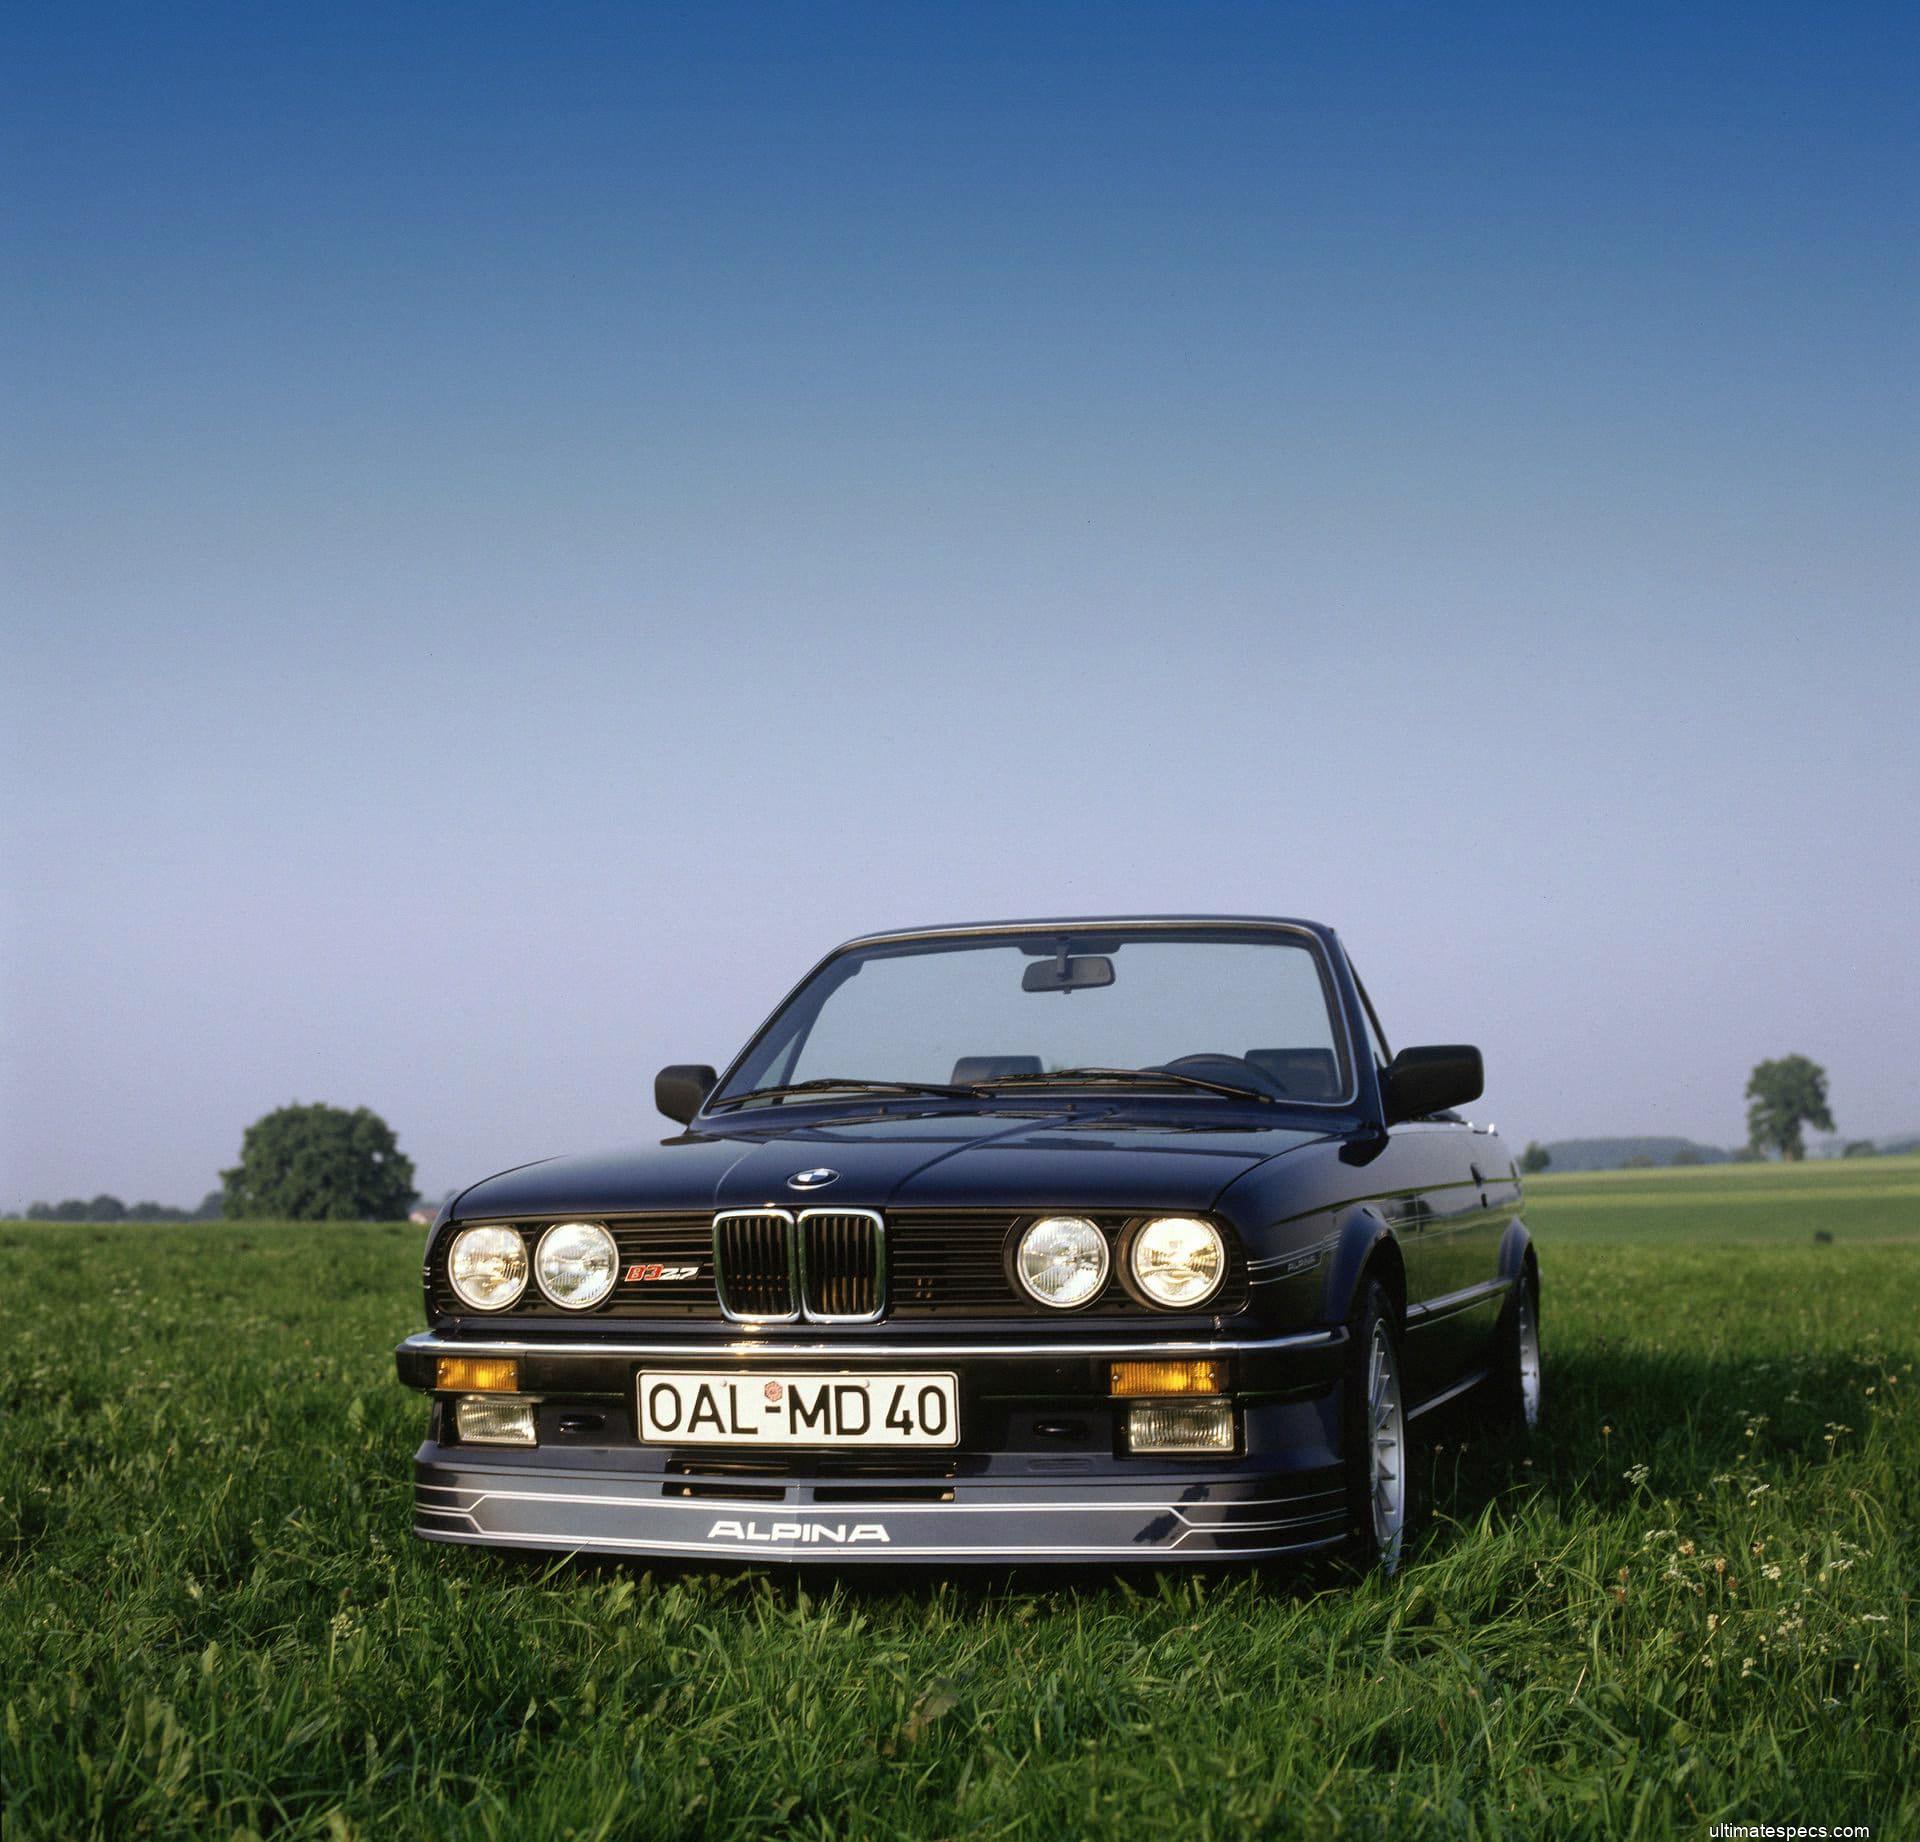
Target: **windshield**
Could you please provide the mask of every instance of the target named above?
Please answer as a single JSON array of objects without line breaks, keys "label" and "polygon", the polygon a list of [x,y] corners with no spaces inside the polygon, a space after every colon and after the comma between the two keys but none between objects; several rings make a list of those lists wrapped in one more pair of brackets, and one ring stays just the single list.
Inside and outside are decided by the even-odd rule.
[{"label": "windshield", "polygon": [[1040,1092],[1064,1071],[1133,1071],[1167,1069],[1273,1099],[1333,1105],[1350,1094],[1349,1063],[1322,953],[1304,931],[1194,927],[928,937],[854,949],[835,957],[794,994],[751,1046],[714,1103],[738,1100],[757,1090],[828,1080],[958,1086],[1007,1082]]}]

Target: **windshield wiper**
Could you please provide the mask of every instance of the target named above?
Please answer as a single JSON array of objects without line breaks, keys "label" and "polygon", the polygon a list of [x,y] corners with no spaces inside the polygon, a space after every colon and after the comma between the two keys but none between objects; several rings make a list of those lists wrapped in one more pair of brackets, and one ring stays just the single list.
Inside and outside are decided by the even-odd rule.
[{"label": "windshield wiper", "polygon": [[864,1093],[923,1094],[959,1098],[974,1098],[976,1091],[974,1087],[904,1081],[822,1076],[795,1083],[759,1088],[721,1100],[717,1105],[730,1107],[754,1100],[767,1100],[834,1090]]},{"label": "windshield wiper", "polygon": [[953,1098],[973,1098],[1007,1087],[1053,1084],[1130,1084],[1183,1086],[1234,1098],[1272,1104],[1273,1097],[1251,1088],[1195,1076],[1182,1071],[1088,1066],[994,1077],[963,1085],[847,1077],[816,1077],[800,1082],[759,1088],[715,1102],[715,1108],[734,1108],[750,1102],[837,1091],[864,1094],[925,1095]]},{"label": "windshield wiper", "polygon": [[1232,1097],[1272,1104],[1274,1097],[1250,1088],[1212,1080],[1173,1070],[1089,1066],[1001,1076],[983,1080],[975,1085],[982,1089],[1057,1083],[1127,1083],[1187,1086]]}]

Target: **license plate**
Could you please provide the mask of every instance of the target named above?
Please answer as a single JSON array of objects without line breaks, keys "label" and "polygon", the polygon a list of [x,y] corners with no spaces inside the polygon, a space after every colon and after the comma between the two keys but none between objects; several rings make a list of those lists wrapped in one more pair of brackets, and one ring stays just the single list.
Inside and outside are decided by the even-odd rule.
[{"label": "license plate", "polygon": [[957,1381],[952,1373],[868,1375],[642,1371],[638,1380],[640,1438],[644,1443],[868,1447],[951,1447],[958,1444]]}]

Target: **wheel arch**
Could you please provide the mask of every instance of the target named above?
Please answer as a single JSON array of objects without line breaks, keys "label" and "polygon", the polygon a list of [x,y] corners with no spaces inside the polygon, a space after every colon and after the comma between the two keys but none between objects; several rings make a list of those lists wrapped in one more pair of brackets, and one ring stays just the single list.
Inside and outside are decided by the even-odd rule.
[{"label": "wheel arch", "polygon": [[1523,1220],[1515,1216],[1508,1224],[1503,1234],[1499,1254],[1499,1274],[1510,1284],[1531,1273],[1537,1290],[1539,1282],[1539,1263],[1531,1236]]},{"label": "wheel arch", "polygon": [[1404,1323],[1408,1301],[1405,1262],[1399,1243],[1389,1225],[1369,1207],[1356,1210],[1339,1233],[1325,1286],[1323,1308],[1325,1321],[1338,1324],[1347,1322],[1369,1277],[1378,1277],[1391,1296],[1397,1317]]}]

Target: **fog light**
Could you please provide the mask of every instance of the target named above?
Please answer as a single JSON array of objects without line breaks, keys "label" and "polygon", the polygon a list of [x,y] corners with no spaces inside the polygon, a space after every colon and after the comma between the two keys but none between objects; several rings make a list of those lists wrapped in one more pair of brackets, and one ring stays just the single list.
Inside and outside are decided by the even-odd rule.
[{"label": "fog light", "polygon": [[1231,1452],[1234,1448],[1234,1417],[1231,1402],[1141,1402],[1129,1408],[1127,1427],[1129,1449],[1134,1452]]},{"label": "fog light", "polygon": [[1112,1362],[1110,1370],[1110,1391],[1113,1396],[1218,1395],[1225,1387],[1225,1363],[1215,1359],[1193,1360],[1125,1360]]},{"label": "fog light", "polygon": [[457,1401],[455,1412],[456,1429],[460,1440],[465,1443],[531,1445],[537,1444],[533,1403],[525,1400],[511,1400],[479,1396],[469,1396]]},{"label": "fog light", "polygon": [[486,1358],[455,1356],[442,1356],[437,1359],[435,1389],[442,1391],[472,1393],[517,1393],[519,1385],[517,1360],[509,1358]]}]

